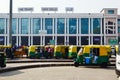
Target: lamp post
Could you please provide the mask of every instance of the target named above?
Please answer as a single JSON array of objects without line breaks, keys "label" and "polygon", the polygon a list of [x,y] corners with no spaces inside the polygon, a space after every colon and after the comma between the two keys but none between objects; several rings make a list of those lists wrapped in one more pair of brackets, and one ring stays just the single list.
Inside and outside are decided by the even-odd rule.
[{"label": "lamp post", "polygon": [[8,5],[10,5],[9,12],[9,45],[12,45],[12,0],[10,0],[10,4]]}]

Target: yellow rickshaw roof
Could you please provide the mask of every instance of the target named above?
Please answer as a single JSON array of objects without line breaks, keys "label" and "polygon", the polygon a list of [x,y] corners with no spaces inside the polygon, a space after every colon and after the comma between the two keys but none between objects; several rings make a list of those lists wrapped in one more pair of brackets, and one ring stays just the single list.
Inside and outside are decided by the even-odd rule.
[{"label": "yellow rickshaw roof", "polygon": [[105,45],[87,45],[83,47],[95,48],[105,47]]}]

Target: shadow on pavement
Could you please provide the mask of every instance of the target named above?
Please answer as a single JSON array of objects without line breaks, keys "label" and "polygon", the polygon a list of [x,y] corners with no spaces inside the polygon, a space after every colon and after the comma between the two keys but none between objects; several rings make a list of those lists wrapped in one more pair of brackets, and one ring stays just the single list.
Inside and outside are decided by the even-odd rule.
[{"label": "shadow on pavement", "polygon": [[0,76],[4,77],[9,76],[17,75],[20,74],[25,73],[17,70],[15,71],[14,71],[10,72],[12,71],[8,72],[0,73]]},{"label": "shadow on pavement", "polygon": [[115,67],[113,66],[109,66],[105,68],[101,68],[100,66],[79,66],[79,68],[82,67],[87,68],[98,69],[102,69],[111,70],[115,70]]}]

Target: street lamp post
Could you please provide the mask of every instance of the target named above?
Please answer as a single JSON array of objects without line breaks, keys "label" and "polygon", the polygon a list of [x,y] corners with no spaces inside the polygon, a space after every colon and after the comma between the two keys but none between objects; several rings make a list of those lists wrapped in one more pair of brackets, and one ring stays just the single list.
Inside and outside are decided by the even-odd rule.
[{"label": "street lamp post", "polygon": [[12,45],[12,0],[10,0],[10,4],[9,13],[9,45]]}]

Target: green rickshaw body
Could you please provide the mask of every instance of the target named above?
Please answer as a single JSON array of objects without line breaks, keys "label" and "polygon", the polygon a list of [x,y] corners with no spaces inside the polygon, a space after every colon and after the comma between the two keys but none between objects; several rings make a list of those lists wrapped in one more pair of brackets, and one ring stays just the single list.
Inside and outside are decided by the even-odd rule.
[{"label": "green rickshaw body", "polygon": [[69,46],[61,45],[56,45],[54,49],[54,57],[57,58],[68,58],[68,50]]},{"label": "green rickshaw body", "polygon": [[61,50],[61,46],[60,45],[56,45],[54,49],[54,57],[57,58],[61,58],[62,56]]},{"label": "green rickshaw body", "polygon": [[39,49],[42,48],[44,49],[44,46],[40,45],[32,45],[29,47],[28,56],[30,58],[40,58],[41,56]]},{"label": "green rickshaw body", "polygon": [[36,47],[33,45],[32,44],[29,48],[28,55],[29,58],[35,58],[35,51]]},{"label": "green rickshaw body", "polygon": [[9,46],[0,45],[0,67],[6,67],[6,57],[5,48],[9,48]]},{"label": "green rickshaw body", "polygon": [[44,57],[47,58],[53,58],[54,56],[54,51],[55,45],[46,45],[45,48]]},{"label": "green rickshaw body", "polygon": [[107,48],[103,45],[87,45],[86,47],[85,45],[82,51],[82,54],[81,55],[77,55],[77,58],[75,62],[78,64],[78,63],[83,64],[95,64],[103,66],[103,67],[107,66],[107,65],[109,61],[109,56],[107,50]]}]

